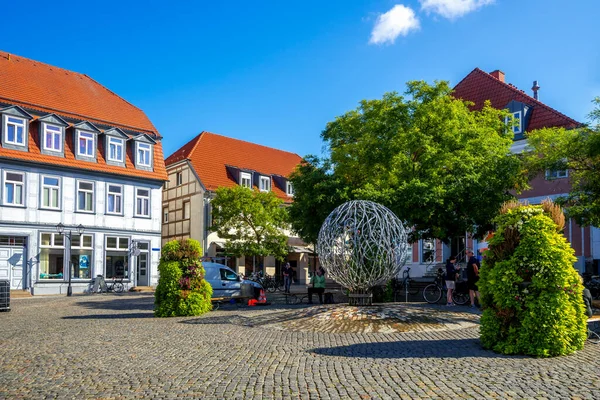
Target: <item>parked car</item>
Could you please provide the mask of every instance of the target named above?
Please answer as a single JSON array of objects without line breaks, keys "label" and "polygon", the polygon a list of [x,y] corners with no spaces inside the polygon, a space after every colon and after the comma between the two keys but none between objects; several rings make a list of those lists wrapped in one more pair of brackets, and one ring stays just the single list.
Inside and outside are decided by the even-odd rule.
[{"label": "parked car", "polygon": [[256,298],[258,298],[262,286],[257,282],[243,279],[234,271],[225,265],[212,262],[201,262],[205,270],[205,278],[209,283],[213,289],[212,298],[225,297],[242,297],[242,285],[249,285],[253,288],[252,295]]}]

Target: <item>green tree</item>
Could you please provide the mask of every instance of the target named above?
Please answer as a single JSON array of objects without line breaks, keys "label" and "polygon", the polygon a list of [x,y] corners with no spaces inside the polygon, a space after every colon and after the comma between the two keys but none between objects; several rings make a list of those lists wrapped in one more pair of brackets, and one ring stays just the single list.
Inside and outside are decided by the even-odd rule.
[{"label": "green tree", "polygon": [[592,225],[600,226],[600,96],[594,99],[595,108],[589,116],[591,122],[589,126],[569,130],[562,128],[547,128],[534,131],[528,134],[528,143],[532,150],[527,158],[527,166],[532,176],[548,170],[569,170],[569,178],[573,188],[567,196],[555,200],[565,207],[567,216],[575,219],[577,223],[583,226]]},{"label": "green tree", "polygon": [[320,160],[314,156],[307,156],[290,176],[290,180],[294,188],[294,201],[288,209],[293,230],[307,243],[316,243],[322,223],[333,209],[349,199],[348,190],[342,179],[331,173],[331,165],[329,160]]},{"label": "green tree", "polygon": [[218,233],[219,237],[226,239],[225,247],[227,252],[236,256],[266,256],[271,255],[281,261],[288,255],[287,237],[283,231],[288,228],[287,213],[282,200],[277,197],[273,192],[262,192],[239,186],[230,188],[224,187],[217,189],[215,197],[212,201],[212,223],[211,230]]},{"label": "green tree", "polygon": [[[292,178],[295,189],[295,197],[302,200],[292,206],[292,225],[306,238],[314,238],[315,228],[334,207],[348,199],[362,199],[375,201],[388,207],[413,228],[411,242],[421,238],[449,238],[470,231],[479,236],[491,228],[491,221],[503,202],[513,197],[509,191],[521,188],[527,183],[521,173],[521,161],[510,153],[512,137],[504,122],[506,112],[492,108],[487,102],[481,111],[471,111],[468,103],[452,97],[448,82],[436,82],[433,86],[419,80],[407,83],[406,97],[393,93],[386,93],[382,99],[361,101],[360,106],[328,123],[322,134],[330,153],[329,157],[312,167],[302,166]],[[312,183],[321,176],[325,184],[320,186]],[[296,210],[308,206],[313,209]],[[309,164],[315,158],[307,158]]]}]

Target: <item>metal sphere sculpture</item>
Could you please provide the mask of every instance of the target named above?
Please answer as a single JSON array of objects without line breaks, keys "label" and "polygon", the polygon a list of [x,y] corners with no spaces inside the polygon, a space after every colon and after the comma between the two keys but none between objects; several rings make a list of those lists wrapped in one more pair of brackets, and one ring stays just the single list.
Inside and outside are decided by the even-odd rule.
[{"label": "metal sphere sculpture", "polygon": [[408,255],[408,231],[398,217],[389,209],[372,201],[354,200],[345,203],[333,210],[326,219],[320,230],[317,243],[320,262],[333,279],[354,293],[367,293],[372,287],[381,285],[397,275],[406,262]]}]

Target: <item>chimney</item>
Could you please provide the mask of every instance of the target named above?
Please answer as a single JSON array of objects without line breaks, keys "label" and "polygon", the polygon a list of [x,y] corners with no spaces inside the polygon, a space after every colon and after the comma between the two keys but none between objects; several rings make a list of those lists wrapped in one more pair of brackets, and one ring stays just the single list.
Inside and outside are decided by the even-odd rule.
[{"label": "chimney", "polygon": [[538,97],[538,91],[540,88],[536,79],[533,83],[533,88],[532,86],[533,94],[534,99],[539,100]]},{"label": "chimney", "polygon": [[503,83],[505,82],[505,73],[499,70],[496,70],[492,72],[489,74]]}]

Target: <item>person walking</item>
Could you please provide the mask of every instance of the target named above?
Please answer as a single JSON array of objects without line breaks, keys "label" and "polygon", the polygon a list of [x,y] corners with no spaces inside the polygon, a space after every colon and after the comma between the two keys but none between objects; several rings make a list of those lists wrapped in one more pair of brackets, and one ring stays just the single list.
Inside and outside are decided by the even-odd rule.
[{"label": "person walking", "polygon": [[319,299],[319,303],[323,305],[323,294],[325,290],[325,278],[320,268],[315,273],[311,278],[310,283],[313,286],[308,288],[308,304],[312,304],[312,294],[317,292]]},{"label": "person walking", "polygon": [[447,289],[447,306],[452,306],[454,305],[452,297],[452,294],[455,287],[456,276],[458,272],[458,269],[455,264],[456,262],[456,257],[452,256],[447,260],[446,267],[446,274],[445,281]]},{"label": "person walking", "polygon": [[479,271],[480,265],[479,260],[475,257],[473,252],[471,249],[467,249],[466,254],[468,259],[467,264],[467,276],[470,299],[471,304],[471,308],[475,308],[475,296],[477,299],[480,305],[480,295],[478,289],[477,283],[479,279]]},{"label": "person walking", "polygon": [[291,284],[293,271],[288,261],[285,265],[282,272],[283,273],[284,283],[284,292],[286,293],[290,293],[290,288]]}]

